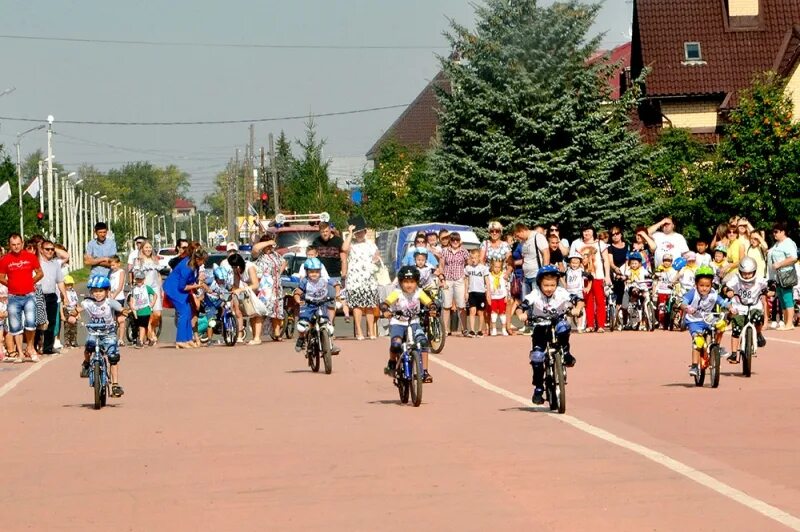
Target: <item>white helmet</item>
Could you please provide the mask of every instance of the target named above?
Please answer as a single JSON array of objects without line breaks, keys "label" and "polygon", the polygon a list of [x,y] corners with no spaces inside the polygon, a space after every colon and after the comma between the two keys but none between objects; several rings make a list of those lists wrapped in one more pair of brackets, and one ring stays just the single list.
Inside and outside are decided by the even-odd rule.
[{"label": "white helmet", "polygon": [[743,258],[740,262],[738,267],[739,277],[741,280],[752,280],[755,275],[750,275],[745,279],[744,274],[755,274],[757,267],[757,263],[753,258],[748,256]]}]

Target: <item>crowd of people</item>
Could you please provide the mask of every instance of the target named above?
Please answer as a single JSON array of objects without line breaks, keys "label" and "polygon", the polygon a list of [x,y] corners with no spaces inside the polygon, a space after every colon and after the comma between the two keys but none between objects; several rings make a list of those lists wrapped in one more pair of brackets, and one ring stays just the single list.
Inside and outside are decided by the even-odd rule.
[{"label": "crowd of people", "polygon": [[[695,272],[713,272],[714,285],[720,287],[734,279],[744,263],[768,287],[765,313],[773,330],[789,330],[795,327],[795,307],[799,297],[797,247],[782,222],[772,226],[772,244],[744,218],[735,217],[718,227],[710,239],[698,238],[691,247],[668,217],[649,227],[637,227],[629,240],[619,225],[600,231],[587,225],[571,243],[562,235],[558,224],[529,226],[519,222],[507,229],[494,220],[487,228],[488,237],[475,249],[465,249],[459,233],[442,230],[417,233],[402,262],[407,279],[413,269],[416,286],[427,295],[422,301],[438,301],[445,335],[457,333],[469,338],[526,333],[520,308],[527,295],[538,287],[539,271],[559,272],[559,289],[581,301],[582,312],[573,322],[580,333],[608,331],[607,305],[625,309],[634,294],[652,298],[660,309],[675,290],[689,291],[695,284]],[[114,302],[113,322],[121,326],[132,313],[139,333],[133,347],[157,345],[164,306],[175,308],[176,348],[189,349],[214,344],[208,325],[226,292],[242,303],[231,306],[239,319],[239,340],[245,340],[249,328],[249,345],[261,344],[265,335],[279,342],[286,310],[282,278],[287,262],[277,253],[273,236],[266,234],[252,248],[246,261],[234,241],[227,245],[228,256],[220,264],[206,270],[207,251],[200,243],[179,240],[166,279],[151,241],[138,236],[124,263],[104,222],[95,225],[95,238],[87,244],[83,258],[92,279],[108,278],[107,300]],[[69,273],[70,251],[38,234],[26,240],[14,233],[0,259],[0,325],[6,362],[34,362],[65,347],[77,346],[76,329],[81,302]],[[354,320],[354,335],[357,340],[376,340],[380,324],[389,303],[394,304],[403,291],[402,279],[386,280],[380,253],[363,223],[350,226],[342,236],[328,223],[319,223],[319,234],[307,248],[308,261],[299,275],[309,277],[295,296],[303,296],[309,282],[319,291],[318,281],[343,304],[346,321]],[[118,345],[125,345],[124,327],[120,326]],[[331,323],[336,320],[336,309],[332,304],[329,309]]]}]

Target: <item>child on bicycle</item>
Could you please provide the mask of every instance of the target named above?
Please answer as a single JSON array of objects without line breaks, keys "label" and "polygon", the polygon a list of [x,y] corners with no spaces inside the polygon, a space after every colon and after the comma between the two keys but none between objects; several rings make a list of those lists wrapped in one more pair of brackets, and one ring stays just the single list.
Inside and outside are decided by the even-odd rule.
[{"label": "child on bicycle", "polygon": [[208,326],[206,330],[205,343],[210,346],[219,313],[219,311],[224,303],[223,297],[230,296],[230,292],[227,286],[227,280],[229,276],[229,271],[222,267],[215,265],[213,269],[211,278],[206,280],[205,293],[203,304],[204,311]]},{"label": "child on bicycle", "polygon": [[[565,287],[568,293],[582,300],[588,292],[591,285],[585,281],[592,279],[592,275],[583,268],[583,258],[581,254],[577,252],[571,252],[568,257],[568,264],[563,281]],[[570,317],[570,320],[577,326],[579,334],[585,332],[585,317],[582,311],[578,317]]]},{"label": "child on bicycle", "polygon": [[[643,258],[641,253],[635,251],[628,254],[628,260],[620,269],[620,274],[624,280],[628,297],[628,306],[637,304],[640,299],[643,307],[650,298],[648,282],[649,273],[643,265]],[[626,306],[626,313],[628,309]]]},{"label": "child on bicycle", "polygon": [[490,304],[491,336],[495,336],[498,334],[496,326],[499,317],[503,336],[507,336],[508,332],[506,329],[506,317],[507,301],[509,296],[508,283],[504,274],[504,264],[502,260],[492,259],[490,267],[489,281],[490,297]]},{"label": "child on bicycle", "polygon": [[407,330],[410,326],[416,341],[420,343],[423,367],[423,382],[432,383],[433,379],[428,370],[428,340],[419,323],[419,315],[423,306],[428,307],[431,312],[436,312],[433,302],[423,290],[419,288],[419,271],[413,266],[402,266],[398,272],[397,277],[400,287],[391,291],[381,306],[383,316],[391,320],[389,334],[391,338],[388,363],[383,373],[392,376],[396,371],[397,358],[402,352]]},{"label": "child on bicycle", "polygon": [[[299,352],[304,350],[307,330],[318,308],[323,304],[329,311],[330,305],[324,302],[328,297],[328,289],[331,285],[335,290],[335,297],[340,297],[340,283],[322,276],[323,265],[317,257],[307,258],[303,265],[306,274],[300,281],[293,295],[295,301],[300,307],[296,328],[298,335],[295,347],[295,351]],[[340,349],[332,344],[331,348],[332,354],[338,354]]]},{"label": "child on bicycle", "polygon": [[[577,317],[583,308],[584,304],[583,298],[570,293],[563,287],[559,286],[560,271],[554,266],[546,265],[539,269],[536,276],[536,285],[523,301],[521,308],[527,313],[529,318],[562,316],[556,327],[556,338],[559,344],[563,349],[563,364],[567,367],[573,367],[577,361],[571,353],[569,341],[571,328],[565,316],[568,311],[572,316]],[[549,327],[534,325],[532,333],[532,349],[530,353],[530,362],[533,374],[532,381],[534,388],[532,399],[533,404],[539,405],[543,403],[546,348],[550,331]]]},{"label": "child on bicycle", "polygon": [[738,363],[741,332],[745,324],[748,306],[750,306],[749,319],[756,326],[758,347],[763,347],[767,344],[762,332],[766,307],[766,295],[768,290],[767,281],[756,276],[757,262],[751,257],[745,257],[739,262],[738,274],[730,278],[725,286],[726,294],[731,300],[732,327],[731,350],[728,361],[734,364]]},{"label": "child on bicycle", "polygon": [[692,360],[689,375],[695,377],[700,375],[700,359],[703,346],[702,339],[704,333],[713,331],[715,335],[715,341],[718,345],[722,340],[726,325],[724,320],[715,325],[708,324],[704,319],[703,314],[713,312],[717,307],[728,308],[729,302],[714,290],[712,285],[715,273],[710,266],[700,266],[695,273],[695,287],[684,295],[681,306],[684,312],[684,321],[692,340]]},{"label": "child on bicycle", "polygon": [[134,314],[138,333],[137,341],[134,347],[138,349],[142,347],[147,339],[151,337],[149,325],[153,307],[156,301],[156,296],[154,290],[149,286],[144,283],[146,276],[144,270],[137,269],[133,271],[134,285],[130,293],[129,302],[130,310]]},{"label": "child on bicycle", "polygon": [[678,278],[678,271],[673,266],[673,258],[671,254],[665,253],[662,259],[662,264],[657,267],[655,273],[655,277],[656,281],[654,290],[656,294],[656,304],[658,316],[658,322],[664,324],[666,329],[665,319],[667,304],[672,294],[674,285]]},{"label": "child on bicycle", "polygon": [[[118,381],[120,355],[117,338],[113,333],[117,324],[114,313],[124,313],[122,305],[116,300],[109,298],[111,283],[108,277],[102,276],[93,276],[88,280],[87,287],[90,291],[91,297],[85,299],[78,306],[78,310],[86,312],[89,324],[97,326],[102,325],[112,334],[103,337],[101,347],[108,359],[112,383],[111,388],[112,397],[121,397],[125,392]],[[89,362],[96,346],[95,339],[88,337],[85,346],[84,359],[80,374],[81,378],[88,378],[90,369]]]}]

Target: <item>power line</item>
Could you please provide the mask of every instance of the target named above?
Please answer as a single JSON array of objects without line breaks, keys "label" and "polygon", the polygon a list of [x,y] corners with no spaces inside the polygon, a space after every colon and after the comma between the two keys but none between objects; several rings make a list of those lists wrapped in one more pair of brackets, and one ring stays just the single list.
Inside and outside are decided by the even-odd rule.
[{"label": "power line", "polygon": [[[227,120],[182,121],[160,122],[143,122],[109,121],[71,120],[58,120],[58,124],[101,125],[130,126],[174,126],[219,125],[266,122],[297,120],[305,120],[309,118],[316,118],[357,114],[408,107],[409,104],[397,104],[393,105],[327,113],[313,113],[302,115],[294,115],[290,116],[246,119]],[[23,117],[16,117],[0,116],[0,120],[42,123],[45,120]]]},{"label": "power line", "polygon": [[436,45],[340,45],[318,44],[275,44],[253,43],[219,43],[191,41],[130,40],[62,37],[24,35],[7,35],[0,35],[2,39],[66,42],[90,44],[108,44],[146,46],[197,47],[226,48],[292,49],[305,50],[430,50],[448,49],[446,46]]}]

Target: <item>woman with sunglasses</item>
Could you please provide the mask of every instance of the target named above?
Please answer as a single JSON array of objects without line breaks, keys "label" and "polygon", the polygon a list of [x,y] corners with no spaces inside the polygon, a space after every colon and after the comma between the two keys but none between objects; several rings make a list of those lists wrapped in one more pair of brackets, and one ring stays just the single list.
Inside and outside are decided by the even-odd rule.
[{"label": "woman with sunglasses", "polygon": [[[623,300],[625,296],[625,278],[622,273],[621,268],[627,264],[630,247],[625,241],[623,232],[620,227],[615,225],[611,227],[610,232],[611,243],[608,248],[611,260],[612,282],[612,288],[615,301],[615,317],[623,304]],[[612,328],[614,324],[608,324]]]}]

